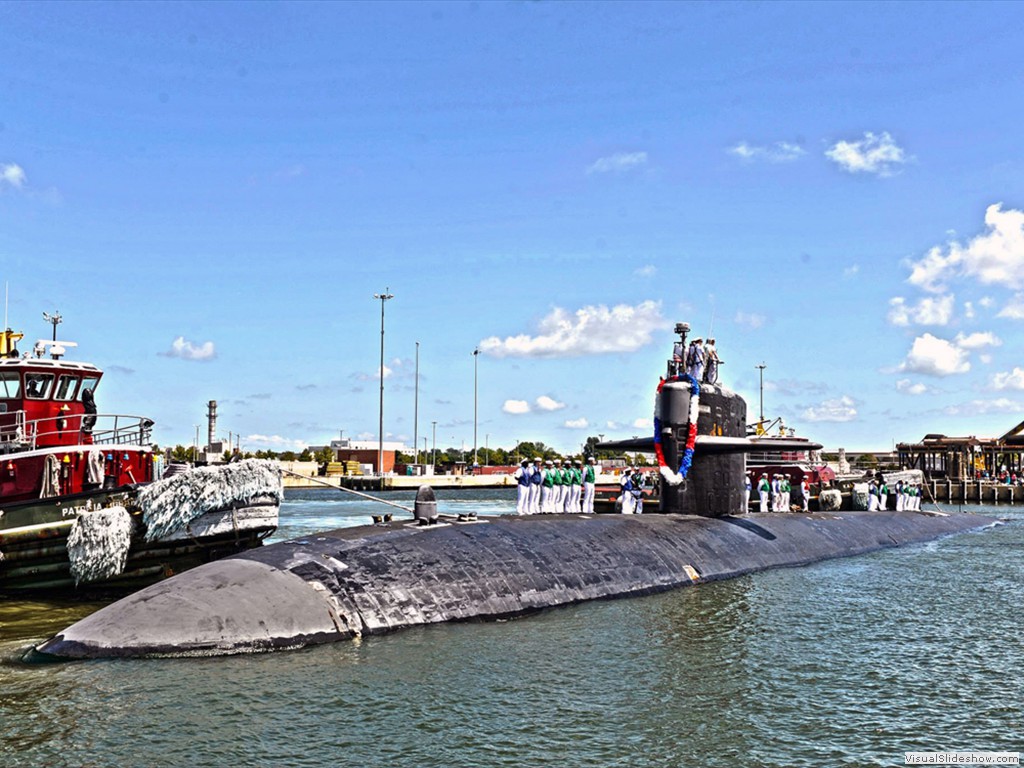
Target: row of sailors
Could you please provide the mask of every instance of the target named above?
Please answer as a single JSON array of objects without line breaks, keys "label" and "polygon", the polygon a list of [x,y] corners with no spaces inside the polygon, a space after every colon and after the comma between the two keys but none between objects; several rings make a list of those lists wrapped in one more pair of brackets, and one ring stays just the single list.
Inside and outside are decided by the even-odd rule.
[{"label": "row of sailors", "polygon": [[553,460],[544,461],[540,458],[535,458],[531,467],[529,460],[523,459],[513,475],[517,482],[517,514],[586,513],[591,515],[594,511],[594,496],[596,473],[594,457],[589,457],[585,467],[580,460]]},{"label": "row of sailors", "polygon": [[[921,486],[916,483],[905,482],[898,480],[893,488],[896,497],[895,504],[896,511],[919,511],[922,492]],[[876,511],[888,509],[890,490],[884,479],[878,484],[873,478],[868,485],[868,511]]]},{"label": "row of sailors", "polygon": [[[769,483],[768,473],[762,473],[758,482],[759,506],[760,512],[767,512],[770,497],[772,512],[787,512],[791,510],[793,499],[793,490],[790,478],[782,474],[775,474]],[[802,499],[802,511],[807,512],[809,507],[810,491],[809,485],[805,478],[800,485],[800,492]],[[746,499],[748,506],[752,482],[748,471],[746,482]]]}]

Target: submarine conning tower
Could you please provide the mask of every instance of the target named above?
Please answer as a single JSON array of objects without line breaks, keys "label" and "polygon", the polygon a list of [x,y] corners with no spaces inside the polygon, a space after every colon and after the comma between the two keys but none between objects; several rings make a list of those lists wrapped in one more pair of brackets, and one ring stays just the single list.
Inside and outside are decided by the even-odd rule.
[{"label": "submarine conning tower", "polygon": [[[684,460],[690,434],[691,408],[696,411],[696,435],[745,438],[747,406],[743,398],[719,385],[695,382],[687,376],[670,379],[660,386],[655,406],[655,418],[665,463],[670,468],[680,468]],[[661,478],[660,512],[713,516],[731,515],[744,508],[745,466],[745,453],[721,453],[712,455],[702,455],[690,464],[685,477],[677,485]]]}]

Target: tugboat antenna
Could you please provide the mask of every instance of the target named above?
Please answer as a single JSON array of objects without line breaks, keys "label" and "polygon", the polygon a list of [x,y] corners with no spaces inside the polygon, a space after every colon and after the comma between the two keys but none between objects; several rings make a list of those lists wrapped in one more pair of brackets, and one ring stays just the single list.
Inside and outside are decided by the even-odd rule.
[{"label": "tugboat antenna", "polygon": [[53,325],[53,335],[52,339],[55,343],[57,339],[57,325],[62,322],[62,317],[58,311],[55,311],[53,315],[43,311],[43,316],[45,320]]}]

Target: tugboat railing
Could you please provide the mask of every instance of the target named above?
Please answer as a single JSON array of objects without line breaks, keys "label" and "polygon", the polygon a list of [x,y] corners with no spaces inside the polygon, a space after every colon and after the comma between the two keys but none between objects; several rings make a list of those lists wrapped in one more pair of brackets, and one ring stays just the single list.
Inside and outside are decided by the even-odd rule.
[{"label": "tugboat railing", "polygon": [[46,446],[55,445],[101,444],[108,445],[133,445],[146,446],[150,444],[154,422],[146,417],[124,414],[106,414],[59,416],[26,421],[24,411],[17,411],[15,417],[14,424],[0,428],[0,453],[27,451]]}]

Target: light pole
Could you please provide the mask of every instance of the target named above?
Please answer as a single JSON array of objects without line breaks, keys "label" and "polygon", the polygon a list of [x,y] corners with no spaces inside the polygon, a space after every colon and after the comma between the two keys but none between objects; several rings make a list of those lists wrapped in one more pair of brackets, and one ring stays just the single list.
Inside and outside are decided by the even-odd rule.
[{"label": "light pole", "polygon": [[485,464],[489,465],[490,456],[489,449],[489,434],[485,434]]},{"label": "light pole", "polygon": [[763,400],[763,371],[766,366],[763,362],[756,366],[759,370],[760,382],[760,421],[762,425],[764,421]]},{"label": "light pole", "polygon": [[417,340],[416,345],[415,368],[415,385],[414,408],[414,449],[417,453],[415,459],[415,463],[419,464],[418,445],[418,382],[419,376],[418,372],[419,366],[419,348],[420,344]]},{"label": "light pole", "polygon": [[433,434],[432,443],[432,465],[436,466],[436,428],[437,420],[432,421]]},{"label": "light pole", "polygon": [[476,347],[473,352],[474,362],[474,437],[473,441],[474,447],[474,466],[478,464],[477,457],[477,427],[478,421],[477,416],[478,412],[477,403],[477,384],[478,380],[477,373],[477,367],[478,358],[480,351]]},{"label": "light pole", "polygon": [[374,294],[374,298],[381,300],[381,333],[380,356],[380,367],[379,371],[380,385],[379,428],[378,475],[383,476],[383,412],[384,390],[384,341],[385,327],[384,323],[385,313],[385,302],[393,298],[393,295],[388,292],[388,286],[383,294]]}]

